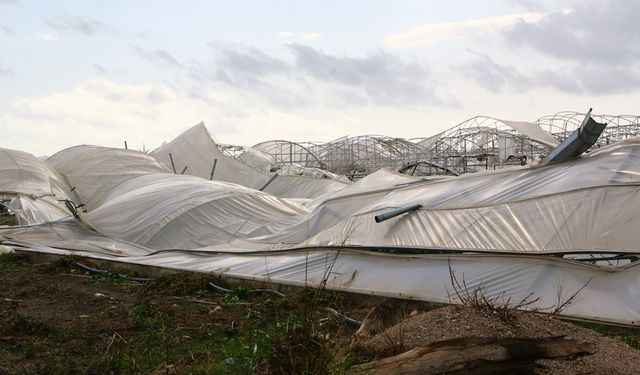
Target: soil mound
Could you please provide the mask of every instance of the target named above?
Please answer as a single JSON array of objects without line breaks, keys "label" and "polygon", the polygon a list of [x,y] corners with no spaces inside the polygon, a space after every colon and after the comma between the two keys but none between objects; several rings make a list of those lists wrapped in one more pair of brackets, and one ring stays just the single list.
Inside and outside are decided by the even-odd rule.
[{"label": "soil mound", "polygon": [[595,354],[571,360],[538,360],[536,372],[542,374],[640,374],[640,351],[634,349],[622,342],[586,328],[562,321],[553,316],[531,313],[514,313],[507,320],[494,311],[461,306],[448,306],[425,312],[416,314],[379,333],[360,340],[357,345],[359,349],[380,358],[398,354],[414,348],[445,340],[467,337],[496,337],[503,338],[516,337],[545,338],[562,336],[566,338],[591,344],[595,350]]}]

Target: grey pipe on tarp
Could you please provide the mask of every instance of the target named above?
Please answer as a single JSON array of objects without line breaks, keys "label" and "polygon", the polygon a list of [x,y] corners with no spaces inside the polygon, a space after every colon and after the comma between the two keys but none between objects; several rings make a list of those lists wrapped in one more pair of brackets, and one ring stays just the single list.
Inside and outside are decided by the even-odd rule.
[{"label": "grey pipe on tarp", "polygon": [[217,159],[218,158],[214,159],[212,168],[209,180],[213,180],[214,175],[217,164]]},{"label": "grey pipe on tarp", "polygon": [[268,187],[277,176],[278,178],[278,173],[273,174],[271,177],[262,188],[259,189],[259,191],[262,191]]},{"label": "grey pipe on tarp", "polygon": [[379,223],[395,217],[422,208],[422,204],[415,204],[413,205],[407,206],[399,208],[389,212],[374,216],[376,223]]},{"label": "grey pipe on tarp", "polygon": [[176,171],[176,170],[173,158],[171,153],[169,153],[169,156],[173,171],[174,174],[178,173]]}]

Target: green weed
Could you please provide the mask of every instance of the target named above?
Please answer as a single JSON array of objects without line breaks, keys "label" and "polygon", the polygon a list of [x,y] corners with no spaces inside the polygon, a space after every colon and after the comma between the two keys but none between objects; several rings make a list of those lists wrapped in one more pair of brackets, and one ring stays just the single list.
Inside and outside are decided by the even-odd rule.
[{"label": "green weed", "polygon": [[11,272],[16,272],[21,270],[22,268],[21,266],[29,262],[29,258],[27,254],[21,253],[5,253],[0,255],[0,271]]},{"label": "green weed", "polygon": [[54,261],[40,266],[38,271],[42,273],[51,274],[55,274],[67,271],[76,268],[75,263],[81,260],[81,258],[77,256],[66,256],[57,259]]},{"label": "green weed", "polygon": [[189,272],[183,272],[179,273],[176,273],[164,275],[147,282],[143,287],[143,291],[147,293],[160,293],[166,295],[183,296],[194,295],[192,296],[202,297],[208,294],[207,290],[207,286],[210,281],[211,276],[204,274]]},{"label": "green weed", "polygon": [[120,284],[125,283],[129,280],[125,276],[121,275],[117,272],[113,271],[105,271],[105,272],[97,274],[91,277],[87,282],[89,284],[107,283],[111,283]]}]

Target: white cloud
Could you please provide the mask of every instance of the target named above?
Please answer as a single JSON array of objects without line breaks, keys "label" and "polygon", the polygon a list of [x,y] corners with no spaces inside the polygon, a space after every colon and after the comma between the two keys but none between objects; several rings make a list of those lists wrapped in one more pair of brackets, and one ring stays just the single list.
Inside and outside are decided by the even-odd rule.
[{"label": "white cloud", "polygon": [[640,3],[636,0],[583,0],[574,4],[571,9],[547,12],[536,22],[522,20],[503,30],[503,35],[510,49],[527,47],[547,56],[566,61],[574,61],[582,65],[586,64],[627,67],[640,61],[640,30],[637,26],[637,16],[640,12]]},{"label": "white cloud", "polygon": [[280,32],[279,32],[275,35],[280,39],[287,39],[285,40],[292,39],[295,35],[295,33],[290,32],[286,31],[282,31]]},{"label": "white cloud", "polygon": [[327,140],[341,136],[348,121],[338,115],[339,111],[295,111],[282,109],[260,99],[259,95],[249,95],[231,90],[220,92],[196,90],[198,95],[156,83],[132,84],[117,83],[103,78],[95,78],[80,83],[68,91],[54,93],[36,97],[23,97],[12,102],[6,111],[0,112],[0,131],[3,135],[3,147],[19,149],[39,155],[50,155],[65,148],[80,144],[92,144],[115,147],[121,147],[126,139],[130,148],[141,149],[144,143],[147,149],[157,147],[164,141],[168,141],[197,122],[204,121],[216,137],[223,142],[250,145],[266,140],[277,138],[300,139],[322,139]]},{"label": "white cloud", "polygon": [[[78,144],[94,144],[114,146],[122,146],[124,140],[128,140],[130,145],[157,144],[171,135],[175,134],[175,127],[195,123],[200,119],[197,114],[206,112],[207,106],[174,92],[170,87],[158,84],[122,84],[103,79],[92,79],[80,83],[67,92],[59,92],[37,97],[23,97],[14,101],[7,110],[0,113],[0,129],[4,129],[3,146],[8,147],[20,148],[36,154],[50,154],[63,148]],[[196,114],[193,118],[188,114]]]},{"label": "white cloud", "polygon": [[82,35],[94,35],[101,31],[106,30],[107,26],[103,23],[97,20],[90,18],[85,18],[67,15],[64,15],[46,20],[47,24],[56,31],[64,33],[70,33]]},{"label": "white cloud", "polygon": [[[185,91],[162,84],[151,83],[133,84],[118,83],[102,78],[95,78],[79,83],[69,90],[36,97],[23,97],[16,100],[4,111],[0,112],[0,131],[3,135],[3,147],[19,149],[38,155],[50,155],[65,148],[80,144],[93,144],[121,148],[126,139],[130,148],[141,149],[143,144],[150,150],[169,140],[196,123],[203,121],[220,142],[251,145],[270,139],[279,139],[328,141],[347,134],[388,133],[401,136],[427,135],[433,132],[423,126],[426,112],[416,116],[416,111],[393,107],[359,105],[353,106],[317,105],[302,109],[279,107],[263,98],[260,93],[251,94],[240,90],[194,88]],[[395,126],[390,130],[391,122]]]},{"label": "white cloud", "polygon": [[303,39],[307,41],[311,41],[315,40],[324,36],[324,34],[317,32],[308,32],[306,33],[301,33],[300,35],[302,38]]},{"label": "white cloud", "polygon": [[310,42],[318,39],[324,36],[324,34],[319,32],[302,32],[298,33],[286,31],[281,31],[276,34],[277,38],[284,42],[288,43],[296,41],[305,41]]},{"label": "white cloud", "polygon": [[640,90],[640,32],[636,26],[636,16],[640,10],[640,3],[634,0],[584,0],[574,4],[572,8],[546,11],[542,17],[534,21],[521,20],[500,30],[502,46],[499,51],[490,51],[481,47],[483,53],[475,53],[476,59],[462,65],[460,73],[473,79],[484,88],[496,91],[507,89],[518,91],[542,87],[579,95],[592,95],[601,98],[606,95],[621,94],[637,95]]},{"label": "white cloud", "polygon": [[1,63],[0,66],[0,76],[3,75],[14,75],[14,73],[11,67],[5,66],[4,67]]},{"label": "white cloud", "polygon": [[17,33],[16,33],[11,29],[4,25],[0,24],[0,32],[1,32],[8,36],[17,36]]},{"label": "white cloud", "polygon": [[458,22],[454,22],[431,24],[420,26],[411,30],[390,36],[385,38],[384,41],[387,46],[395,48],[404,48],[413,46],[434,44],[440,42],[487,35],[498,31],[521,21],[534,22],[542,18],[543,14],[536,12],[528,12],[481,19],[477,19]]},{"label": "white cloud", "polygon": [[52,32],[41,33],[37,34],[36,37],[38,39],[48,41],[55,41],[60,39],[60,33],[55,31],[50,31]]}]

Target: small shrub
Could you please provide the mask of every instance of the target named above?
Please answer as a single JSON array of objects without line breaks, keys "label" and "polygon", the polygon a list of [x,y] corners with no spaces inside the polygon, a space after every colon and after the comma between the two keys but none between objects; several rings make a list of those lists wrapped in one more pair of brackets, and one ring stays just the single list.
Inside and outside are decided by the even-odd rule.
[{"label": "small shrub", "polygon": [[250,299],[251,295],[250,291],[248,289],[241,287],[234,287],[229,293],[225,294],[222,300],[223,304],[236,304]]},{"label": "small shrub", "polygon": [[120,284],[124,283],[128,281],[127,277],[121,275],[117,272],[113,271],[105,271],[105,272],[97,274],[91,277],[87,282],[88,284],[107,283],[111,283]]},{"label": "small shrub", "polygon": [[148,298],[141,303],[133,306],[129,311],[129,320],[132,328],[136,329],[147,328],[154,328],[158,323],[157,319],[160,314],[160,308],[157,302],[153,301]]}]

